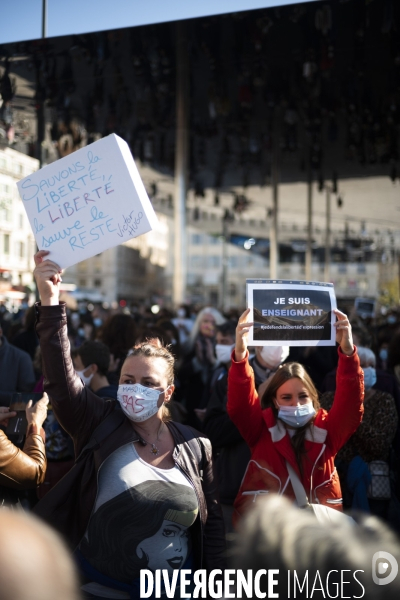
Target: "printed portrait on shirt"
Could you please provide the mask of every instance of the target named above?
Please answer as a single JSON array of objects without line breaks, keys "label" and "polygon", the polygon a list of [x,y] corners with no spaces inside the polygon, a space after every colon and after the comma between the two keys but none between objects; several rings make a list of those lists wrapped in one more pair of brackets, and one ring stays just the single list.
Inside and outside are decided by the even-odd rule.
[{"label": "printed portrait on shirt", "polygon": [[191,551],[190,534],[188,529],[195,521],[198,511],[197,497],[192,487],[164,481],[146,481],[119,494],[102,505],[92,516],[86,535],[80,546],[81,552],[93,567],[105,575],[124,583],[130,583],[140,575],[140,569],[166,569],[171,576],[174,569],[179,569],[183,567]]}]

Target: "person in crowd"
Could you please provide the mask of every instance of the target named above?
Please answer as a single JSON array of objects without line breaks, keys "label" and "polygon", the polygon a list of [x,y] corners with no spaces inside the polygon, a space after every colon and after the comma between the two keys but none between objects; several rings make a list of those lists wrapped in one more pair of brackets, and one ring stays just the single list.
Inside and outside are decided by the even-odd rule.
[{"label": "person in crowd", "polygon": [[211,307],[205,307],[198,314],[190,334],[186,357],[178,373],[182,388],[182,397],[188,413],[188,424],[201,429],[201,422],[196,413],[197,409],[205,409],[208,402],[211,379],[218,363],[215,353],[215,345],[216,327],[226,321],[224,317],[215,309]]},{"label": "person in crowd", "polygon": [[46,469],[45,436],[42,426],[47,414],[48,397],[45,393],[41,399],[33,405],[31,399],[27,405],[25,411],[27,423],[26,439],[22,450],[16,447],[9,439],[1,427],[7,427],[9,419],[14,417],[18,414],[5,407],[0,407],[0,505],[12,505],[18,503],[18,491],[35,488],[44,480]]},{"label": "person in crowd", "polygon": [[270,379],[275,373],[279,366],[284,363],[288,359],[290,352],[289,346],[256,346],[254,356],[249,359],[250,366],[253,368],[256,387],[261,398],[263,392],[267,385]]},{"label": "person in crowd", "polygon": [[177,310],[176,317],[172,319],[172,322],[179,331],[179,341],[182,346],[187,342],[194,323],[194,322],[191,318],[189,306],[181,305]]},{"label": "person in crowd", "polygon": [[[390,452],[398,426],[398,415],[393,397],[388,393],[374,388],[376,381],[376,356],[370,348],[357,347],[361,367],[364,372],[365,395],[363,420],[359,427],[339,451],[336,460],[342,488],[345,508],[350,508],[364,510],[387,520],[390,498],[385,499],[367,498],[369,479],[361,474],[367,469],[368,462],[377,461],[389,462]],[[327,392],[320,397],[321,407],[328,411],[332,409],[334,398],[334,392]],[[360,489],[361,483],[365,482],[364,487]],[[357,456],[357,462],[353,461]]]},{"label": "person in crowd", "polygon": [[79,347],[86,341],[94,340],[96,337],[96,329],[92,315],[90,311],[83,309],[81,309],[78,314],[79,316],[79,322],[76,331],[76,335],[74,339],[74,343],[75,347]]},{"label": "person in crowd", "polygon": [[179,340],[176,345],[172,343],[173,339],[171,336],[172,331],[168,329],[168,322],[174,327],[171,322],[163,320],[167,327],[160,326],[159,324],[153,325],[148,324],[147,326],[143,325],[139,327],[134,345],[146,342],[152,339],[158,339],[163,346],[167,346],[174,358],[174,396],[168,403],[167,408],[173,421],[181,423],[187,423],[187,411],[182,401],[182,392],[180,382],[177,373],[180,362],[176,352],[177,345],[179,345]]},{"label": "person in crowd", "polygon": [[1,596],[2,600],[80,600],[77,572],[67,548],[55,531],[33,516],[21,511],[1,510],[0,515],[0,566]]},{"label": "person in crowd", "polygon": [[[43,428],[45,432],[45,447],[47,462],[47,466],[44,480],[41,482],[36,491],[37,498],[40,499],[71,469],[74,463],[74,451],[72,439],[60,425],[53,412],[51,404],[48,407],[47,417],[43,424]],[[34,392],[39,393],[43,393],[44,389],[44,376],[42,372],[42,359],[40,346],[38,346],[35,356],[34,366],[36,374],[40,376],[34,388]]]},{"label": "person in crowd", "polygon": [[23,324],[23,329],[14,336],[10,341],[13,346],[17,347],[26,352],[30,355],[32,362],[34,359],[36,350],[38,346],[38,339],[35,330],[35,310],[33,305],[26,310],[22,320]]},{"label": "person in crowd", "polygon": [[[374,370],[374,381],[372,385],[372,392],[378,390],[382,393],[393,398],[396,409],[398,420],[400,420],[400,388],[399,383],[393,373],[385,371],[376,367],[376,358],[372,350],[369,359],[371,361],[370,368]],[[353,341],[357,348],[362,348],[371,349],[371,337],[365,329],[358,327],[352,328],[353,336]],[[320,390],[322,394],[329,392],[334,392],[336,388],[336,369],[326,375]],[[400,462],[400,430],[398,427],[393,444],[393,449]]]},{"label": "person in crowd", "polygon": [[[228,371],[231,365],[231,355],[235,345],[236,322],[228,321],[217,328],[216,347],[216,354],[221,366],[215,372],[215,384],[212,388],[210,399],[208,403],[203,425],[204,433],[210,438],[216,458],[216,471],[218,476],[220,500],[224,516],[225,528],[227,532],[232,533],[232,526],[233,504],[250,459],[250,449],[237,428],[228,415],[226,407],[227,403]],[[284,347],[256,347],[256,354],[248,361],[254,373],[256,387],[261,395],[260,389],[269,379],[289,354],[289,347]],[[263,349],[268,348],[266,353]]]},{"label": "person in crowd", "polygon": [[106,320],[98,333],[98,339],[104,343],[110,350],[111,355],[110,368],[108,378],[111,383],[117,384],[119,380],[120,370],[123,363],[130,348],[134,345],[137,333],[134,319],[129,314],[114,314]]},{"label": "person in crowd", "polygon": [[260,399],[255,388],[253,371],[248,363],[247,337],[250,327],[254,324],[248,322],[249,308],[240,317],[237,328],[235,350],[228,376],[228,413],[251,449],[251,458],[234,505],[235,509],[234,518],[235,522],[250,508],[261,494],[276,492],[294,500],[295,496],[289,479],[287,463],[293,467],[309,496],[310,500],[342,510],[342,497],[339,480],[334,464],[335,455],[358,427],[362,417],[363,407],[363,373],[359,365],[359,359],[352,341],[350,324],[345,314],[336,310],[336,340],[339,345],[339,362],[334,406],[328,415],[319,405],[317,392],[313,383],[303,366],[297,363],[286,363],[277,370]]},{"label": "person in crowd", "polygon": [[[209,398],[213,396],[217,389],[221,387],[223,380],[226,384],[226,375],[230,366],[231,354],[235,344],[235,334],[236,324],[232,321],[229,320],[221,325],[217,326],[215,352],[217,363],[211,378],[209,385]],[[207,406],[207,407],[200,409],[195,409],[196,416],[204,424],[210,401],[209,399]]]},{"label": "person in crowd", "polygon": [[[217,501],[210,442],[189,427],[164,420],[164,406],[170,400],[174,390],[174,360],[172,354],[158,343],[143,343],[136,346],[122,364],[118,390],[117,401],[99,399],[77,376],[72,364],[67,335],[65,305],[59,302],[60,268],[47,258],[48,251],[39,251],[35,256],[35,276],[41,300],[37,308],[37,331],[41,347],[45,374],[45,387],[51,398],[53,409],[61,424],[72,436],[78,461],[76,466],[37,506],[35,511],[62,531],[75,551],[82,573],[85,598],[139,598],[139,568],[164,568],[166,555],[169,566],[176,569],[224,568],[224,530],[221,510]],[[121,534],[117,540],[108,526],[111,515],[118,521]],[[139,538],[136,512],[148,516],[142,518]],[[105,531],[99,536],[99,528]]]},{"label": "person in crowd", "polygon": [[10,393],[15,392],[31,392],[35,384],[35,376],[31,358],[28,353],[14,346],[8,342],[0,326],[0,398],[3,397],[8,405],[10,398]]},{"label": "person in crowd", "polygon": [[108,347],[100,341],[85,341],[73,354],[73,362],[76,372],[83,382],[86,385],[98,396],[104,398],[112,398],[117,399],[118,386],[109,382],[107,377],[110,361],[110,352]]},{"label": "person in crowd", "polygon": [[395,375],[397,382],[400,386],[400,332],[393,335],[389,344],[388,349],[387,366],[389,371]]},{"label": "person in crowd", "polygon": [[8,311],[6,307],[2,301],[0,301],[0,328],[2,328],[3,332],[3,334],[7,336],[12,318],[12,314]]},{"label": "person in crowd", "polygon": [[290,360],[294,362],[299,362],[305,367],[313,382],[317,390],[321,390],[322,383],[326,375],[337,367],[337,354],[334,347],[331,346],[315,347],[292,347],[290,351]]},{"label": "person in crowd", "polygon": [[181,364],[182,358],[182,354],[180,338],[179,330],[174,324],[172,320],[163,318],[156,321],[156,326],[159,327],[164,333],[165,343],[171,346],[171,351],[175,358],[176,369],[178,370]]},{"label": "person in crowd", "polygon": [[[392,555],[392,560],[400,564],[400,552],[397,537],[379,520],[371,515],[358,518],[357,524],[350,531],[347,525],[321,524],[310,511],[296,508],[285,498],[275,494],[260,499],[241,524],[232,553],[231,568],[242,570],[245,575],[250,568],[253,576],[262,569],[270,573],[273,568],[277,570],[273,577],[278,583],[272,588],[279,598],[364,598],[371,600],[396,600],[400,593],[400,577],[395,578],[391,584],[387,579],[387,574],[379,569],[379,563],[385,562],[383,557],[376,557],[376,553],[383,551]],[[268,576],[260,577],[260,591],[267,597],[271,597],[268,587]],[[254,589],[247,598],[260,598]]]},{"label": "person in crowd", "polygon": [[379,365],[382,370],[386,372],[388,369],[388,349],[390,340],[389,339],[382,341],[379,345],[378,351],[379,361]]},{"label": "person in crowd", "polygon": [[188,344],[185,350],[190,352],[194,350],[202,355],[199,360],[203,360],[210,354],[208,346],[214,346],[215,342],[216,328],[217,325],[221,325],[226,320],[218,310],[212,307],[206,307],[198,312],[191,331]]},{"label": "person in crowd", "polygon": [[[393,374],[388,373],[381,369],[376,369],[376,382],[374,385],[375,388],[390,393],[394,398],[400,415],[400,389]],[[370,348],[372,347],[372,339],[370,333],[363,327],[352,325],[352,329],[353,341],[357,348],[361,347]],[[326,375],[320,388],[321,393],[324,393],[328,391],[334,391],[336,386],[336,369],[334,369]]]}]

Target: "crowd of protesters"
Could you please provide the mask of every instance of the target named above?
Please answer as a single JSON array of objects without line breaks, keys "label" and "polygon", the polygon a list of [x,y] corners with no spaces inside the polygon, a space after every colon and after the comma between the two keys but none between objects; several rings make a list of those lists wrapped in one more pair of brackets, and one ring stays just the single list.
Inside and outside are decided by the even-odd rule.
[{"label": "crowd of protesters", "polygon": [[[174,420],[186,423],[205,433],[212,441],[218,469],[223,504],[232,505],[249,458],[249,450],[226,412],[228,372],[231,364],[231,354],[235,344],[235,331],[240,311],[225,316],[213,307],[182,306],[176,312],[163,307],[157,316],[145,307],[106,309],[101,306],[82,303],[78,310],[67,309],[68,335],[74,367],[80,378],[97,396],[116,399],[121,367],[130,349],[139,343],[156,338],[169,347],[175,359],[174,394],[170,407]],[[379,460],[387,462],[392,470],[397,468],[397,459],[400,455],[400,431],[398,425],[400,406],[400,317],[395,310],[371,319],[362,319],[355,312],[350,316],[354,339],[365,375],[366,402],[363,423],[340,454],[338,461],[346,507],[352,507],[354,482],[349,485],[344,479],[351,461],[358,455],[366,463]],[[0,397],[2,406],[8,406],[13,392],[43,391],[43,377],[40,346],[35,330],[35,311],[32,305],[12,314],[2,305],[0,312]],[[264,384],[283,362],[299,361],[312,377],[319,394],[320,405],[329,410],[332,404],[336,381],[337,354],[334,348],[299,348],[258,346],[250,349],[250,362],[255,378],[255,386],[261,397]],[[48,458],[49,462],[72,461],[73,450],[68,438],[52,417],[46,420]],[[235,476],[230,471],[230,465],[235,465]],[[369,504],[375,504],[371,498]]]},{"label": "crowd of protesters", "polygon": [[[394,309],[371,319],[360,318],[355,309],[348,316],[336,310],[338,348],[291,348],[286,345],[247,347],[248,311],[224,315],[215,307],[182,306],[176,311],[162,308],[156,316],[145,307],[112,310],[90,304],[73,311],[59,302],[58,287],[60,272],[43,251],[36,255],[36,275],[42,303],[11,314],[1,306],[0,361],[1,418],[3,427],[17,414],[8,408],[14,393],[36,392],[44,398],[26,407],[27,433],[22,439],[8,431],[2,432],[0,466],[2,503],[31,509],[61,532],[74,549],[82,580],[82,590],[86,598],[128,598],[137,595],[140,568],[164,568],[157,554],[163,537],[173,536],[165,568],[224,568],[225,531],[230,534],[267,492],[295,498],[281,456],[297,465],[304,487],[309,482],[312,502],[379,517],[395,532],[400,533],[399,467],[400,451],[399,413],[400,409],[400,317]],[[156,505],[159,512],[150,523],[149,516]],[[314,475],[321,451],[325,458]],[[131,544],[129,560],[123,555]],[[131,403],[129,397],[146,398]],[[266,474],[266,463],[273,469]]]}]

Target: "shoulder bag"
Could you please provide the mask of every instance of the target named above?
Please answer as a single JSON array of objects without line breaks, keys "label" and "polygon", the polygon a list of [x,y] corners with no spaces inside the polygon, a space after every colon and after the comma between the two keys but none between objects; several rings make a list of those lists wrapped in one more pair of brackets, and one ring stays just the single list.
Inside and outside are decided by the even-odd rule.
[{"label": "shoulder bag", "polygon": [[291,465],[286,460],[286,464],[293,489],[296,497],[296,501],[299,508],[311,510],[317,519],[322,524],[328,524],[344,526],[355,526],[355,521],[351,517],[339,511],[318,503],[310,503],[304,488],[297,474]]}]

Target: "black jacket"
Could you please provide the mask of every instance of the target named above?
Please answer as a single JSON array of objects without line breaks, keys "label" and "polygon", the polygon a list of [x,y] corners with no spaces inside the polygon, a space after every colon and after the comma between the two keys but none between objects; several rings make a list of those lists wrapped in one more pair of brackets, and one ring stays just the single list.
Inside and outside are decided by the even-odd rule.
[{"label": "black jacket", "polygon": [[208,405],[203,427],[205,433],[211,440],[215,456],[216,470],[218,477],[220,500],[223,504],[232,505],[237,494],[251,455],[247,444],[243,439],[236,426],[231,420],[226,410],[227,398],[227,371],[221,370],[221,375],[214,387]]}]

